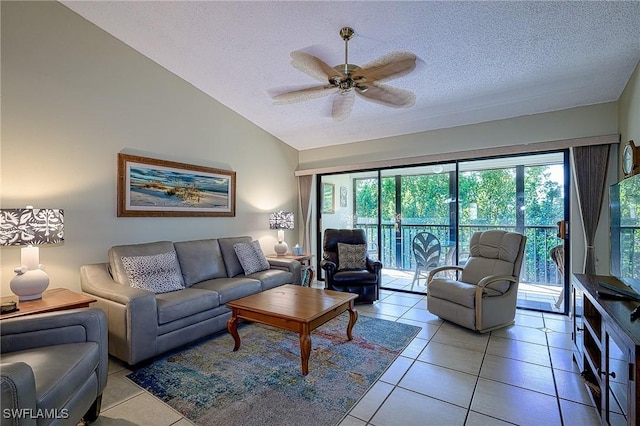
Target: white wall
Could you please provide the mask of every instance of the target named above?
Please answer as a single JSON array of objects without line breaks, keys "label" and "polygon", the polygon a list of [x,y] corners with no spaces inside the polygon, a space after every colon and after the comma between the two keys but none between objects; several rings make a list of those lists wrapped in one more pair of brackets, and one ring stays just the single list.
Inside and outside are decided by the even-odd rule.
[{"label": "white wall", "polygon": [[[323,183],[329,183],[334,184],[334,207],[335,205],[334,213],[323,213],[322,216],[323,228],[334,228],[338,229],[343,228],[351,228],[353,223],[351,213],[353,209],[352,200],[353,195],[352,192],[351,179],[349,175],[340,174],[342,175],[332,175],[323,177]],[[340,203],[340,194],[341,188],[346,188],[347,192],[347,203],[345,207],[342,207]]]},{"label": "white wall", "polygon": [[[105,261],[108,248],[113,245],[161,240],[183,240],[223,236],[250,235],[260,240],[265,251],[271,252],[277,233],[268,229],[268,213],[275,210],[297,210],[297,186],[294,171],[298,163],[298,152],[56,2],[1,2],[2,73],[1,185],[0,203],[3,208],[19,208],[30,204],[36,207],[62,208],[65,212],[65,243],[56,247],[41,247],[40,258],[51,278],[51,287],[79,288],[79,268],[80,264]],[[121,150],[158,158],[237,171],[237,205],[235,218],[116,218],[116,157]],[[20,264],[20,249],[1,248],[0,293],[7,296],[14,267]],[[294,231],[286,231],[286,241],[295,241]]]}]

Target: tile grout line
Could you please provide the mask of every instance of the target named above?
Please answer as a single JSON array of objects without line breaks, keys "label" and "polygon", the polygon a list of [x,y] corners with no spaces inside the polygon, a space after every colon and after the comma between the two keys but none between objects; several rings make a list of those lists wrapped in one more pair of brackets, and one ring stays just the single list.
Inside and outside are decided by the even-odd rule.
[{"label": "tile grout line", "polygon": [[[560,422],[562,426],[564,425],[564,417],[561,406],[556,375],[553,366],[553,360],[551,354],[549,338],[548,333],[545,333],[545,339],[547,343],[547,350],[550,362],[551,368],[552,378],[554,383],[554,387],[556,395],[556,402],[560,418]],[[543,323],[543,327],[547,328],[546,319],[544,315],[542,315]]]},{"label": "tile grout line", "polygon": [[[408,358],[413,360],[410,365],[398,380],[396,384],[389,383],[379,379],[375,383],[383,382],[390,385],[393,387],[391,390],[383,400],[373,412],[369,420],[364,420],[366,423],[366,425],[372,425],[371,421],[379,411],[391,395],[397,388],[404,389],[398,385],[407,374],[413,365],[416,363],[418,354],[415,358]],[[408,344],[410,344],[418,337],[414,337],[412,341]],[[427,346],[429,341],[430,343],[431,338],[427,340]],[[401,355],[399,353],[397,360]],[[354,416],[355,418],[359,418]],[[396,321],[397,323],[397,318]],[[426,349],[426,344],[425,347]]]}]

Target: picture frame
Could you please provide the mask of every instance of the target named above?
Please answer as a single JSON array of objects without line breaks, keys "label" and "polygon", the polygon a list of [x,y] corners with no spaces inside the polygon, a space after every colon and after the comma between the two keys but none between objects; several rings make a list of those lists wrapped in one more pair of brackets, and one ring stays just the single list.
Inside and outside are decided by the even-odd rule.
[{"label": "picture frame", "polygon": [[347,207],[347,202],[348,192],[347,187],[342,186],[341,188],[340,186],[340,207],[343,208]]},{"label": "picture frame", "polygon": [[330,183],[322,183],[322,214],[330,214],[335,213],[335,185]]},{"label": "picture frame", "polygon": [[223,217],[235,217],[236,199],[236,172],[214,168],[119,153],[118,158],[117,187],[117,217],[195,217],[200,216]]}]

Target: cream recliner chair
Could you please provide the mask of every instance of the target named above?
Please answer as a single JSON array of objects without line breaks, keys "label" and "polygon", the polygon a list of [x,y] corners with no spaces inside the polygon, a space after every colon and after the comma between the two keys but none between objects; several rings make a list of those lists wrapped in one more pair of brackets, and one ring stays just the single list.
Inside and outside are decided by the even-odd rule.
[{"label": "cream recliner chair", "polygon": [[[430,271],[428,282],[427,309],[441,318],[480,332],[485,332],[512,324],[515,318],[518,284],[524,253],[526,237],[518,233],[495,230],[474,233],[470,242],[470,256],[464,266],[441,266]],[[436,278],[436,274],[448,270],[459,271],[459,280]]]}]

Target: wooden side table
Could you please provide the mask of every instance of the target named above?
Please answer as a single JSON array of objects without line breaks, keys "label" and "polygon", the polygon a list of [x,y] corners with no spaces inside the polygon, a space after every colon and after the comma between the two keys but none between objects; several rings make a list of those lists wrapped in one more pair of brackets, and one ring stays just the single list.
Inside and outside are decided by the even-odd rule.
[{"label": "wooden side table", "polygon": [[303,280],[302,285],[310,287],[313,282],[315,276],[315,272],[311,264],[311,262],[313,255],[311,254],[295,255],[291,253],[288,253],[284,255],[270,254],[265,256],[268,258],[283,259],[289,259],[298,261],[301,265],[301,269],[304,271],[308,271],[309,275],[308,280]]},{"label": "wooden side table", "polygon": [[1,302],[16,302],[19,310],[4,314],[0,314],[0,320],[4,319],[17,317],[41,313],[89,307],[91,303],[96,302],[96,300],[83,294],[77,293],[65,288],[56,288],[45,291],[41,299],[19,302],[17,296],[7,296],[1,298]]}]

